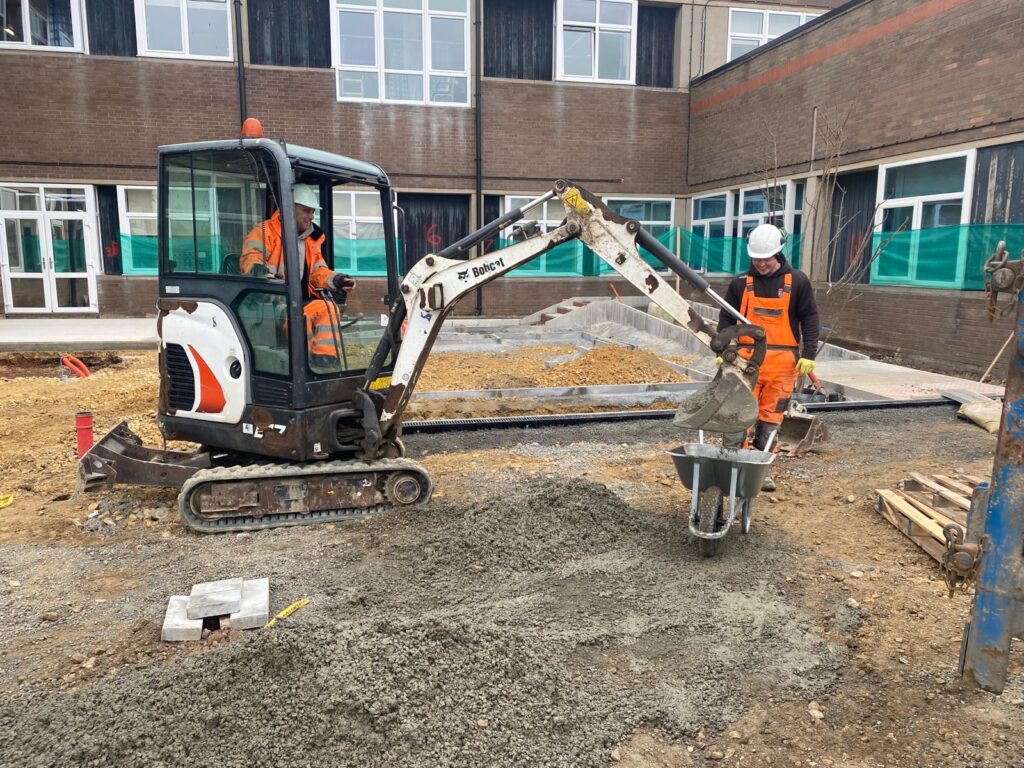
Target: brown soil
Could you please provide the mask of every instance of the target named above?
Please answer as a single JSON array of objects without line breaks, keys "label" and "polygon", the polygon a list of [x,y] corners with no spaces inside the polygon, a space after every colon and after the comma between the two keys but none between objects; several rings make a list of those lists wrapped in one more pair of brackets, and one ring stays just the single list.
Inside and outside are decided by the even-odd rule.
[{"label": "brown soil", "polygon": [[[0,380],[24,377],[47,377],[58,378],[62,377],[77,378],[76,374],[61,364],[62,354],[56,353],[0,353]],[[77,355],[78,359],[89,369],[90,373],[106,368],[120,366],[123,362],[121,355],[107,352]]]},{"label": "brown soil", "polygon": [[606,345],[589,350],[579,357],[548,367],[546,360],[575,352],[577,348],[570,346],[523,347],[509,353],[497,354],[462,353],[442,353],[431,358],[421,376],[418,387],[422,391],[444,391],[474,389],[499,389],[529,387],[563,387],[620,384],[638,384],[688,381],[687,377],[673,369],[652,353],[640,350],[629,350],[613,345]]}]

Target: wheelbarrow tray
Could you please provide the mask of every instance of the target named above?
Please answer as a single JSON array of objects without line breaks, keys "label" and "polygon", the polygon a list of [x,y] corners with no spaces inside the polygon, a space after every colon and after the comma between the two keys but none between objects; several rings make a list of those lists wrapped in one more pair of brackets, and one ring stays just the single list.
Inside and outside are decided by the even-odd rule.
[{"label": "wheelbarrow tray", "polygon": [[717,486],[726,497],[732,489],[732,468],[738,468],[735,490],[735,497],[751,499],[759,492],[770,467],[775,458],[775,454],[754,450],[721,447],[703,443],[687,443],[669,452],[672,457],[678,475],[684,486],[694,492],[694,466],[699,465],[697,493]]}]

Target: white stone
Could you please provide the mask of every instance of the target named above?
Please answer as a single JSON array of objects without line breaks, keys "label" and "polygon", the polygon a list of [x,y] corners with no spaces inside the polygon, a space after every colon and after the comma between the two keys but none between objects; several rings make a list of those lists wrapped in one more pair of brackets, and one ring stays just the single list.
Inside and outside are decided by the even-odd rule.
[{"label": "white stone", "polygon": [[161,640],[167,642],[196,641],[200,640],[202,636],[203,623],[201,619],[190,620],[187,616],[187,606],[189,602],[189,596],[173,596],[169,598],[161,633]]},{"label": "white stone", "polygon": [[239,610],[241,603],[242,578],[234,578],[218,581],[201,583],[193,586],[188,602],[187,613],[189,619],[199,619],[207,617],[224,615],[233,613]]},{"label": "white stone", "polygon": [[240,609],[230,615],[230,621],[231,629],[243,630],[260,628],[265,626],[269,619],[269,578],[261,578],[260,579],[246,580],[242,583],[241,604]]}]

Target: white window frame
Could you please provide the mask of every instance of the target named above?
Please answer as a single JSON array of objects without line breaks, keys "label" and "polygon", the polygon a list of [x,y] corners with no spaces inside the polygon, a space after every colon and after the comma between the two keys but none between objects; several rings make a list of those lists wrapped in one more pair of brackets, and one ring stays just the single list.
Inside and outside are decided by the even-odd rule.
[{"label": "white window frame", "polygon": [[[70,6],[72,26],[73,46],[38,45],[31,42],[31,20],[29,0],[21,0],[23,32],[24,41],[6,41],[0,40],[0,49],[12,49],[77,53],[86,53],[86,34],[82,0],[71,0]],[[4,19],[1,23],[7,23]]]},{"label": "white window frame", "polygon": [[[40,254],[42,261],[42,271],[21,277],[10,272],[9,266],[0,259],[0,283],[3,287],[5,311],[9,314],[95,314],[98,310],[98,297],[95,278],[101,271],[99,248],[98,208],[94,186],[75,183],[40,184],[0,181],[0,186],[37,190],[40,210],[28,211],[0,209],[0,219],[14,218],[35,220],[40,234]],[[82,221],[85,246],[85,272],[56,272],[50,223],[55,220]],[[42,281],[44,287],[45,307],[35,308],[14,306],[10,283],[11,279],[30,279]],[[60,307],[57,295],[57,279],[86,279],[89,296],[89,305],[85,307]],[[84,196],[85,211],[47,211],[47,195],[58,189],[80,190]],[[6,241],[0,244],[0,253],[6,253]],[[0,233],[5,239],[6,233]]]},{"label": "white window frame", "polygon": [[[119,225],[120,234],[130,237],[132,236],[130,224],[134,220],[148,220],[156,222],[158,219],[159,201],[152,213],[137,213],[128,211],[127,200],[127,192],[139,190],[157,192],[157,186],[139,185],[130,185],[122,186],[118,185],[117,190]],[[122,244],[122,268],[126,250],[130,258],[131,243],[129,239],[126,247]]]},{"label": "white window frame", "polygon": [[[798,17],[799,22],[795,30],[809,21],[820,16],[822,14],[771,10],[740,8],[730,8],[729,17],[729,32],[727,40],[727,62],[740,57],[732,55],[732,44],[734,39],[749,42],[756,42],[758,47],[762,46],[776,39],[782,35],[769,35],[768,28],[770,15]],[[733,20],[735,12],[748,13],[759,13],[762,17],[762,33],[758,35],[737,32],[733,32],[734,26]]]},{"label": "white window frame", "polygon": [[[564,0],[556,0],[555,19],[556,24],[555,41],[556,79],[571,82],[599,83],[623,85],[636,85],[636,59],[638,16],[638,0],[621,0],[631,5],[631,22],[630,26],[604,23],[600,22],[600,7],[602,0],[596,0],[596,22],[564,21]],[[599,39],[601,31],[630,32],[629,77],[623,80],[599,78]],[[577,75],[566,75],[564,69],[564,55],[563,36],[566,28],[592,30],[594,34],[593,65],[593,75],[589,77]]]},{"label": "white window frame", "polygon": [[[710,194],[702,194],[691,199],[691,220],[690,231],[693,232],[694,227],[700,226],[704,228],[701,237],[708,238],[708,227],[713,224],[721,223],[726,237],[732,230],[732,222],[734,214],[733,207],[733,195],[731,189]],[[726,204],[724,217],[697,218],[696,214],[698,201],[716,198],[724,196]]]},{"label": "white window frame", "polygon": [[[913,209],[910,232],[921,232],[924,203],[959,200],[961,204],[960,227],[970,223],[970,213],[976,166],[977,149],[970,149],[965,151],[948,153],[879,165],[877,186],[874,231],[881,233],[885,210],[909,207]],[[960,193],[954,192],[894,198],[884,198],[886,174],[890,169],[957,158],[966,157],[963,189]],[[919,252],[919,236],[913,236],[906,278],[877,275],[879,260],[874,258],[871,267],[871,283],[905,284],[910,280],[914,285],[948,287],[950,282],[964,282],[967,252],[967,230],[961,230],[954,281],[933,281],[917,279],[916,275]]]},{"label": "white window frame", "polygon": [[183,50],[179,52],[172,51],[150,50],[147,42],[145,8],[146,0],[134,0],[135,9],[137,45],[138,56],[143,57],[216,61],[234,61],[234,26],[231,11],[231,0],[204,0],[208,2],[223,2],[227,21],[227,56],[218,56],[191,54],[189,48],[187,10],[188,0],[179,0],[180,18]]},{"label": "white window frame", "polygon": [[[352,102],[424,105],[461,108],[470,108],[472,101],[472,94],[470,78],[470,0],[466,0],[466,12],[432,10],[429,6],[431,0],[423,0],[421,9],[385,8],[385,0],[377,0],[374,5],[349,3],[344,0],[332,0],[330,21],[332,50],[332,66],[335,72],[335,86],[336,96],[339,101]],[[422,20],[423,70],[403,70],[386,68],[384,61],[383,28],[383,16],[384,12],[420,16]],[[339,11],[359,12],[374,15],[374,40],[375,62],[374,66],[341,64]],[[432,55],[431,18],[449,18],[463,21],[463,41],[464,57],[462,70],[443,70],[433,68]],[[376,74],[378,78],[378,98],[342,96],[339,77],[342,69]],[[418,100],[390,99],[386,97],[385,74],[422,75],[424,99]],[[466,102],[436,101],[430,99],[430,79],[432,75],[442,77],[464,77],[466,81]]]},{"label": "white window frame", "polygon": [[[337,227],[339,220],[349,224],[351,234],[356,236],[349,238],[358,242],[359,225],[379,225],[383,231],[383,209],[378,217],[361,216],[356,213],[356,197],[361,195],[373,197],[379,207],[381,203],[380,191],[363,189],[347,189],[341,188],[332,190],[332,196],[343,195],[349,195],[351,215],[339,215],[332,199],[332,210],[331,235],[336,240],[340,239]],[[352,274],[367,275],[367,271],[361,271],[358,262],[358,255],[352,266]],[[335,269],[339,268],[337,262],[337,255],[335,252]],[[397,216],[395,222],[397,232]]]},{"label": "white window frame", "polygon": [[743,237],[743,224],[753,222],[755,226],[766,223],[774,223],[779,227],[779,214],[783,214],[781,226],[787,234],[792,233],[795,213],[796,189],[797,180],[779,181],[767,186],[778,188],[784,188],[786,197],[785,208],[751,214],[743,214],[746,195],[753,193],[765,193],[765,184],[740,189],[738,208],[735,213],[736,226],[733,231],[736,238]]}]

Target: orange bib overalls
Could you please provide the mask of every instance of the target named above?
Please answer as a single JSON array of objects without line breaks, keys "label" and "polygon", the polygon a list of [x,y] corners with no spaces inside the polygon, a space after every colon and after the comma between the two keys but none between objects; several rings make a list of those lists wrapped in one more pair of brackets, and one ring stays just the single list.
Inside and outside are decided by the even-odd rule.
[{"label": "orange bib overalls", "polygon": [[766,333],[767,350],[753,393],[759,404],[758,421],[774,425],[781,424],[791,396],[796,378],[796,365],[798,358],[798,342],[794,336],[790,322],[790,308],[792,288],[792,272],[784,275],[784,285],[778,298],[761,298],[754,295],[754,276],[747,275],[740,311],[750,322],[765,329]]}]

